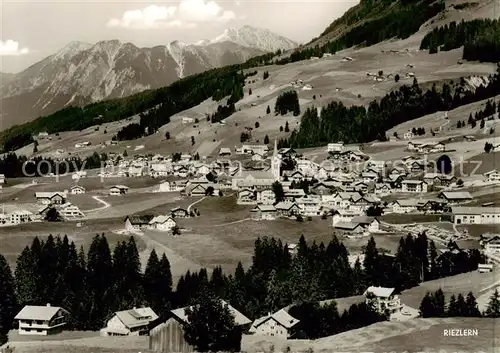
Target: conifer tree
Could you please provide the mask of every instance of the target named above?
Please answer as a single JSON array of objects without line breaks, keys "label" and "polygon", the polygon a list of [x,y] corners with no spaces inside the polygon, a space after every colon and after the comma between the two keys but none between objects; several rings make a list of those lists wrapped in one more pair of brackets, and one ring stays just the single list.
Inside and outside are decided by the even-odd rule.
[{"label": "conifer tree", "polygon": [[466,304],[464,296],[460,293],[459,294],[456,301],[457,311],[456,316],[461,317],[462,317],[466,316],[467,310],[467,304]]},{"label": "conifer tree", "polygon": [[446,315],[449,317],[455,317],[459,316],[458,314],[458,310],[457,301],[455,295],[453,294],[450,299],[446,312]]},{"label": "conifer tree", "polygon": [[14,278],[15,278],[16,297],[18,298],[18,302],[20,306],[31,305],[40,305],[42,302],[41,293],[41,289],[39,286],[39,274],[37,270],[38,263],[36,262],[31,249],[28,247],[25,248],[18,257],[17,260]]},{"label": "conifer tree", "polygon": [[270,140],[269,142],[269,138],[268,135],[265,135],[264,140],[264,144],[267,144],[265,145],[269,144]]},{"label": "conifer tree", "polygon": [[435,315],[435,310],[431,294],[428,291],[422,300],[419,308],[420,314],[423,318],[434,317]]},{"label": "conifer tree", "polygon": [[13,319],[15,315],[16,305],[16,301],[14,287],[14,279],[10,268],[4,256],[0,254],[0,293],[1,291],[0,300],[0,346],[4,344],[8,341],[8,333],[12,325]]},{"label": "conifer tree", "polygon": [[486,310],[483,315],[492,318],[500,318],[500,296],[497,288],[491,296]]},{"label": "conifer tree", "polygon": [[[432,300],[434,311],[434,317],[444,317],[445,313],[445,299],[443,291],[439,289],[433,294],[432,299]],[[458,298],[457,301],[459,300]]]},{"label": "conifer tree", "polygon": [[472,292],[469,292],[466,298],[466,315],[464,316],[471,317],[480,317],[481,315],[480,311],[479,311],[477,302]]},{"label": "conifer tree", "polygon": [[215,297],[209,290],[203,290],[193,306],[186,309],[187,323],[184,327],[184,336],[186,340],[190,345],[194,346],[197,351],[204,352],[213,352],[224,351],[235,352],[240,350],[241,344],[241,334],[236,327],[235,320],[228,307],[220,299]]},{"label": "conifer tree", "polygon": [[270,114],[271,112],[270,106],[268,105],[266,110],[266,114]]},{"label": "conifer tree", "polygon": [[371,236],[368,242],[364,252],[365,256],[363,262],[364,271],[367,285],[379,285],[379,275],[377,266],[378,262],[379,255],[374,238]]}]

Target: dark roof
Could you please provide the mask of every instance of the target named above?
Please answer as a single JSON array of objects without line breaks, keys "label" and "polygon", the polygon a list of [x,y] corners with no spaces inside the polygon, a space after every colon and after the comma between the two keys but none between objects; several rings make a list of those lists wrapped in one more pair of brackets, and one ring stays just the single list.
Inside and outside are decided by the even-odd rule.
[{"label": "dark roof", "polygon": [[131,224],[149,224],[149,222],[155,217],[152,215],[132,215],[126,217],[125,222],[128,218],[130,220]]}]

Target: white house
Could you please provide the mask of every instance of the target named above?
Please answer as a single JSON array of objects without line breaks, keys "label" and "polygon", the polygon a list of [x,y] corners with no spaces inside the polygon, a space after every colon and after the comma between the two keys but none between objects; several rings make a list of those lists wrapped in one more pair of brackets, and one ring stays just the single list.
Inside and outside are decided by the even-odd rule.
[{"label": "white house", "polygon": [[176,226],[176,223],[174,219],[170,216],[161,215],[153,218],[149,223],[150,227],[162,231],[169,231]]},{"label": "white house", "polygon": [[389,209],[392,209],[392,212],[401,214],[414,212],[417,211],[417,206],[418,208],[419,203],[417,199],[404,199],[400,200],[397,200],[393,202],[389,205]]},{"label": "white house", "polygon": [[427,191],[427,183],[423,181],[419,180],[404,180],[401,185],[402,185],[402,192],[405,193],[426,193]]},{"label": "white house", "polygon": [[253,322],[249,332],[258,335],[264,335],[278,337],[286,339],[291,338],[293,335],[292,329],[299,323],[299,320],[294,318],[283,309],[281,309],[273,314],[269,314],[258,319]]},{"label": "white house", "polygon": [[0,174],[0,184],[4,184],[5,182],[5,176],[4,174]]},{"label": "white house", "polygon": [[8,215],[10,224],[12,225],[16,225],[29,222],[32,220],[33,214],[32,212],[25,210],[16,210]]},{"label": "white house", "polygon": [[391,314],[398,312],[402,309],[403,306],[398,296],[393,295],[395,288],[391,288],[377,287],[371,286],[364,292],[365,300],[366,304],[375,308],[375,310],[382,314],[387,311]]},{"label": "white house", "polygon": [[145,307],[141,308],[134,308],[130,310],[126,310],[117,312],[108,320],[105,328],[100,331],[102,336],[123,336],[130,335],[132,336],[147,335],[149,331],[149,325],[158,319],[158,315],[149,307]]},{"label": "white house", "polygon": [[111,187],[110,188],[110,193],[108,193],[112,196],[122,195],[127,193],[129,188],[127,186],[121,185],[115,185]]},{"label": "white house", "polygon": [[259,205],[258,205],[253,209],[251,211],[252,214],[251,217],[256,220],[275,220],[277,216],[277,212],[276,208],[272,205],[267,205],[261,204]]},{"label": "white house", "polygon": [[500,236],[496,235],[486,240],[485,240],[483,244],[485,253],[498,256],[499,254],[500,256]]},{"label": "white house", "polygon": [[79,185],[75,185],[70,188],[70,193],[73,194],[84,194],[86,192],[85,188]]},{"label": "white house", "polygon": [[496,170],[494,170],[484,173],[485,181],[491,182],[495,182],[500,181],[500,172]]},{"label": "white house", "polygon": [[45,204],[61,204],[65,203],[66,199],[66,194],[62,192],[35,192],[35,197],[38,203]]},{"label": "white house", "polygon": [[339,142],[335,143],[329,143],[327,146],[327,152],[343,152],[344,150],[344,143],[342,142]]},{"label": "white house", "polygon": [[47,335],[60,332],[66,324],[66,320],[69,313],[64,309],[60,307],[52,307],[49,303],[45,306],[38,306],[26,305],[15,317],[15,319],[18,323],[18,331],[20,335]]},{"label": "white house", "polygon": [[169,181],[164,181],[159,184],[157,190],[156,188],[156,192],[168,192],[172,191],[171,184]]},{"label": "white house", "polygon": [[335,212],[332,218],[332,225],[334,226],[339,223],[350,223],[353,219],[354,217],[358,217],[363,215],[362,211],[356,210],[344,210],[340,209]]},{"label": "white house", "polygon": [[182,123],[185,124],[189,124],[194,123],[195,119],[190,117],[182,117]]},{"label": "white house", "polygon": [[462,207],[456,206],[451,209],[453,215],[453,219],[455,224],[500,224],[500,208],[496,207]]}]

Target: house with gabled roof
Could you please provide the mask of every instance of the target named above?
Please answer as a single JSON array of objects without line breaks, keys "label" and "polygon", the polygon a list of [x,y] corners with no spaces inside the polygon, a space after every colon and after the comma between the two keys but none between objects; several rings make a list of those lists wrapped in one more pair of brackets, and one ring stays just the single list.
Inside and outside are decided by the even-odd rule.
[{"label": "house with gabled roof", "polygon": [[149,224],[153,217],[152,215],[133,215],[129,216],[126,216],[125,221],[124,219],[125,226],[125,230],[132,232],[136,232],[149,227]]},{"label": "house with gabled roof", "polygon": [[485,180],[489,182],[495,182],[500,181],[500,172],[496,170],[491,170],[491,171],[484,173]]},{"label": "house with gabled roof", "polygon": [[258,204],[256,207],[251,210],[251,218],[257,220],[275,220],[277,217],[277,212],[276,208],[272,205],[270,205]]},{"label": "house with gabled roof", "polygon": [[366,290],[363,295],[365,296],[365,302],[369,307],[373,307],[378,313],[383,314],[388,311],[391,314],[397,313],[401,310],[403,306],[398,296],[394,294],[396,288],[390,288],[370,286]]},{"label": "house with gabled roof", "polygon": [[287,312],[283,309],[281,309],[273,314],[270,313],[267,315],[259,318],[253,322],[249,332],[256,335],[264,335],[269,336],[280,337],[286,339],[294,337],[294,329],[300,321],[294,318]]},{"label": "house with gabled roof", "polygon": [[109,190],[110,190],[109,194],[112,196],[123,195],[127,193],[129,189],[127,186],[121,185],[113,185],[115,186],[111,186]]},{"label": "house with gabled roof", "polygon": [[69,312],[62,308],[48,304],[44,306],[27,305],[15,316],[14,320],[18,322],[18,331],[20,335],[45,335],[54,334],[62,331],[67,322]]},{"label": "house with gabled roof", "polygon": [[419,180],[405,179],[407,180],[403,180],[401,184],[403,193],[426,193],[427,191],[427,184],[425,181]]},{"label": "house with gabled roof", "polygon": [[297,203],[288,201],[284,201],[277,203],[274,207],[276,208],[277,214],[278,216],[287,217],[291,217],[297,215],[301,213],[301,209]]},{"label": "house with gabled roof", "polygon": [[151,323],[155,322],[160,317],[149,307],[143,307],[141,308],[136,308],[115,312],[112,317],[108,320],[105,328],[101,329],[101,336],[131,336],[148,335]]},{"label": "house with gabled roof", "polygon": [[439,194],[438,193],[438,198],[445,200],[450,204],[457,204],[473,200],[473,199],[472,195],[468,192],[462,191],[444,191]]},{"label": "house with gabled roof", "polygon": [[168,215],[160,215],[152,218],[149,222],[149,227],[160,231],[169,231],[171,230],[177,225],[175,221],[172,216]]},{"label": "house with gabled roof", "polygon": [[189,217],[189,213],[186,209],[179,207],[175,207],[170,210],[171,214],[174,218],[185,218]]},{"label": "house with gabled roof", "polygon": [[63,192],[36,192],[35,195],[37,202],[45,205],[48,204],[64,204],[66,201],[66,194]]},{"label": "house with gabled roof", "polygon": [[406,213],[416,212],[419,205],[419,201],[416,199],[399,199],[401,200],[396,200],[392,202],[388,205],[388,209],[395,213],[403,214]]}]

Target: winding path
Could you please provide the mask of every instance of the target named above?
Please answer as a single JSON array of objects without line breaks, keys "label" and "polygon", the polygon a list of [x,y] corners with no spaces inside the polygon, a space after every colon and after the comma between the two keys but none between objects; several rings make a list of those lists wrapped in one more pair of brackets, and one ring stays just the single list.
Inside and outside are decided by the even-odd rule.
[{"label": "winding path", "polygon": [[85,213],[99,211],[110,207],[111,205],[111,204],[101,199],[97,196],[92,196],[92,198],[103,205],[103,206],[88,210],[83,211],[81,211]]},{"label": "winding path", "polygon": [[203,197],[195,201],[188,206],[187,209],[188,215],[190,212],[191,207],[200,202],[206,198],[206,196]]}]

